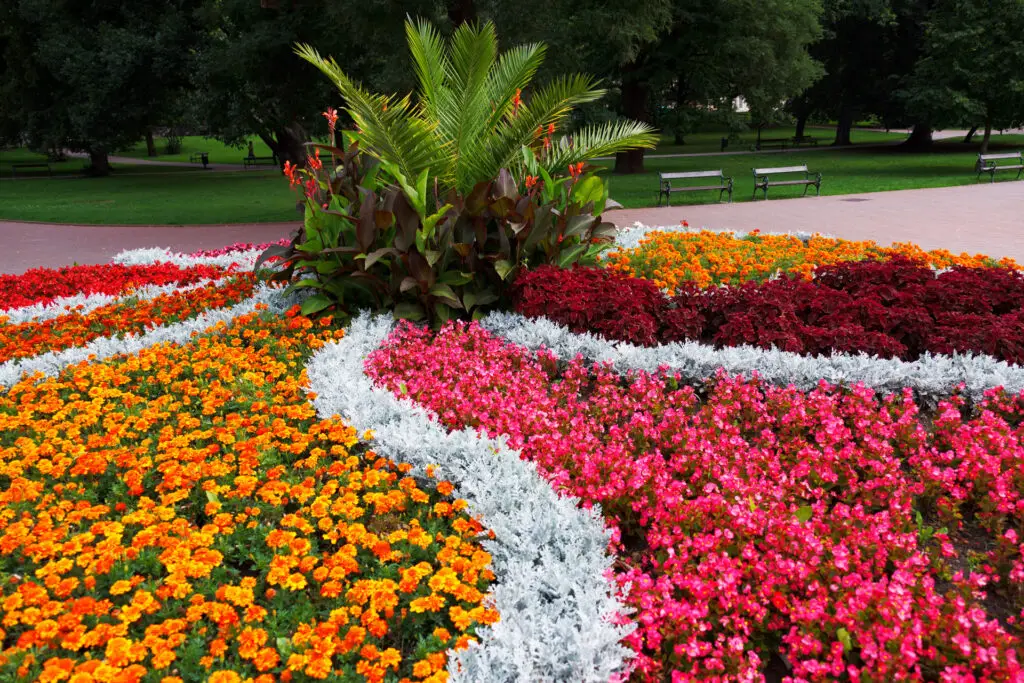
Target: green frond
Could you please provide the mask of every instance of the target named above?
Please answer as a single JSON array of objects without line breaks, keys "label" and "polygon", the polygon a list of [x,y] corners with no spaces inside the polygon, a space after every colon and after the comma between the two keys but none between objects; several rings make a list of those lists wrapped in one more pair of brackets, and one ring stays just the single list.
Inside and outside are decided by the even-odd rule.
[{"label": "green frond", "polygon": [[447,56],[444,40],[428,21],[421,19],[415,25],[412,21],[406,22],[406,31],[407,41],[412,57],[419,87],[420,104],[432,118],[437,119],[437,109],[443,104],[446,74],[450,68]]},{"label": "green frond", "polygon": [[517,90],[524,90],[544,61],[546,50],[544,45],[535,43],[515,47],[502,54],[488,81],[488,96],[493,108],[488,124],[488,129],[494,129],[503,118],[511,113],[513,107],[512,102]]},{"label": "green frond", "polygon": [[647,124],[628,120],[621,120],[585,127],[575,132],[571,137],[563,137],[558,140],[541,164],[550,172],[564,172],[569,165],[597,157],[610,156],[618,152],[636,148],[652,149],[656,146],[657,138],[653,128]]}]

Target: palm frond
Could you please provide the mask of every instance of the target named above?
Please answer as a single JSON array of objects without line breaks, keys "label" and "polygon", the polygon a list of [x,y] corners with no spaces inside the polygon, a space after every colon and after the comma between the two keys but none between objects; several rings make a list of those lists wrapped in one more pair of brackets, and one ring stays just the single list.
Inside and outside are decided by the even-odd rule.
[{"label": "palm frond", "polygon": [[513,108],[512,101],[517,91],[526,88],[544,61],[546,50],[544,45],[536,43],[514,47],[502,54],[497,64],[491,73],[488,82],[488,94],[493,110],[487,124],[488,129],[494,129],[504,117],[510,114]]},{"label": "palm frond", "polygon": [[559,172],[564,173],[569,165],[597,157],[610,156],[618,152],[636,148],[654,148],[658,142],[652,126],[628,119],[583,127],[570,137],[563,137],[558,140],[541,163],[549,173]]},{"label": "palm frond", "polygon": [[428,116],[436,120],[438,116],[438,108],[443,104],[446,74],[450,68],[443,39],[428,21],[422,19],[414,24],[411,20],[406,23],[407,42],[412,56],[419,88],[420,102]]},{"label": "palm frond", "polygon": [[444,157],[444,151],[428,120],[418,115],[417,107],[412,105],[408,96],[399,98],[368,93],[346,75],[333,58],[325,59],[310,45],[300,45],[295,49],[298,55],[319,69],[334,83],[345,100],[345,107],[361,130],[361,136],[368,152],[380,158],[392,161],[405,173],[413,177],[440,157]]}]

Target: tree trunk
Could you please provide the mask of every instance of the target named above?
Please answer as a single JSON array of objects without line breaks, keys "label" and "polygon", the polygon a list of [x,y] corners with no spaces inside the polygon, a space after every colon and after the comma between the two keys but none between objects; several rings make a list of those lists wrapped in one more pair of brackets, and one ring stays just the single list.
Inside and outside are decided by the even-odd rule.
[{"label": "tree trunk", "polygon": [[264,141],[276,156],[279,164],[283,165],[287,161],[294,165],[304,166],[307,153],[304,143],[308,140],[308,135],[302,126],[296,122],[287,126],[281,127],[273,131],[273,136],[260,134],[260,138]]},{"label": "tree trunk", "polygon": [[684,145],[685,141],[683,133],[677,129],[674,134],[674,145]]},{"label": "tree trunk", "polygon": [[448,17],[454,27],[457,27],[465,23],[475,22],[477,18],[477,14],[474,0],[449,0],[448,9]]},{"label": "tree trunk", "polygon": [[[621,108],[625,116],[636,121],[649,122],[651,117],[648,108],[649,86],[646,81],[635,80],[629,73],[624,74],[621,88],[622,96]],[[616,154],[614,173],[619,174],[632,174],[644,172],[644,149],[634,149],[624,152],[620,152]]]},{"label": "tree trunk", "polygon": [[913,150],[925,150],[930,148],[932,144],[932,129],[930,125],[925,123],[919,123],[914,126],[908,139],[903,145],[905,148]]},{"label": "tree trunk", "polygon": [[804,137],[807,121],[809,117],[809,113],[801,112],[797,117],[795,135],[798,139]]},{"label": "tree trunk", "polygon": [[966,135],[963,142],[966,144],[970,144],[974,136],[977,131],[978,125],[973,125]]},{"label": "tree trunk", "polygon": [[847,107],[843,107],[838,118],[835,139],[833,143],[834,146],[849,146],[852,144],[851,139],[851,132],[854,120],[853,111]]},{"label": "tree trunk", "polygon": [[87,171],[90,175],[97,176],[108,176],[111,171],[109,161],[108,152],[103,147],[97,147],[89,150],[90,160],[90,165]]},{"label": "tree trunk", "polygon": [[157,152],[152,131],[151,129],[147,129],[145,138],[146,140],[147,152],[147,156],[152,157],[157,157]]},{"label": "tree trunk", "polygon": [[986,119],[985,124],[985,129],[979,153],[982,154],[987,154],[989,146],[992,129],[991,119]]}]

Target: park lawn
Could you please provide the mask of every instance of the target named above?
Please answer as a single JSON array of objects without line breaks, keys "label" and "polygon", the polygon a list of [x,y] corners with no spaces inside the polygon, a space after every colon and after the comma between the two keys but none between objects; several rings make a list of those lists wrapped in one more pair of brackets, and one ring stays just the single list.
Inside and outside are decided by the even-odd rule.
[{"label": "park lawn", "polygon": [[0,219],[66,223],[101,224],[195,224],[285,221],[296,219],[295,196],[280,171],[229,172],[148,173],[97,178],[9,181],[0,182]]},{"label": "park lawn", "polygon": [[[676,146],[672,135],[662,135],[657,148],[651,154],[685,154],[721,152],[721,138],[727,136],[728,132],[724,130],[709,130],[685,135],[686,144]],[[896,142],[906,139],[907,134],[899,132],[887,132],[855,128],[851,133],[851,139],[854,145],[867,144],[878,144]],[[829,145],[835,139],[835,126],[806,126],[805,135],[816,137],[819,145]],[[740,142],[730,142],[726,151],[736,152],[743,151],[752,151],[757,137],[756,131],[752,130],[740,135]],[[789,126],[762,130],[762,138],[790,138],[795,135],[795,126]]]},{"label": "park lawn", "polygon": [[[656,205],[659,172],[698,171],[721,169],[735,180],[733,201],[749,201],[753,192],[752,168],[786,166],[807,164],[811,170],[823,174],[822,195],[835,195],[971,184],[977,182],[973,168],[977,157],[977,150],[945,152],[940,145],[939,151],[928,153],[911,153],[892,148],[856,149],[696,157],[650,158],[645,161],[646,173],[627,176],[604,176],[610,179],[610,196],[627,208],[647,207]],[[671,200],[672,205],[716,202],[717,194],[709,191],[674,193]],[[769,189],[769,197],[779,198],[800,196],[802,189],[784,187]],[[598,162],[606,167],[611,168],[612,162]],[[1014,178],[1013,174],[1003,174],[1008,178]]]},{"label": "park lawn", "polygon": [[[117,153],[117,156],[122,156],[161,161],[178,161],[189,162],[191,154],[204,151],[208,153],[210,163],[241,163],[243,158],[248,154],[247,146],[237,147],[231,147],[216,139],[199,136],[183,136],[181,140],[182,144],[181,152],[174,154],[166,153],[167,138],[156,138],[155,142],[158,156],[154,157],[148,157],[145,141],[140,141],[131,148]],[[252,136],[246,141],[252,141],[256,156],[273,156],[270,149],[258,136]]]}]

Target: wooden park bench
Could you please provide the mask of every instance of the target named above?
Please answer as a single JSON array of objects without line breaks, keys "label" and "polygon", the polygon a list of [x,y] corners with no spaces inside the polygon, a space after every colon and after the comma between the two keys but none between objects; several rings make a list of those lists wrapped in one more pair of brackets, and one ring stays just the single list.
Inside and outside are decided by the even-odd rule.
[{"label": "wooden park bench", "polygon": [[[763,168],[753,168],[754,184],[754,190],[753,199],[756,199],[756,194],[759,189],[763,191],[764,199],[767,199],[768,188],[772,186],[804,186],[804,196],[811,185],[816,187],[816,195],[820,196],[821,173],[812,174],[806,165],[798,166]],[[803,173],[804,177],[800,179],[778,180],[772,180],[771,176],[785,175]]]},{"label": "wooden park bench", "polygon": [[[719,191],[719,202],[722,198],[722,194],[728,192],[730,203],[732,200],[733,178],[724,176],[723,170],[710,170],[706,171],[659,173],[659,180],[660,184],[658,198],[658,203],[660,207],[662,197],[666,197],[666,203],[670,204],[670,197],[672,192],[715,190]],[[673,186],[672,180],[689,180],[712,179],[718,179],[718,184],[708,184],[694,185],[686,184]]]},{"label": "wooden park bench", "polygon": [[277,165],[278,163],[276,155],[271,156],[247,156],[243,158],[243,167],[247,168],[262,164],[265,165]]},{"label": "wooden park bench", "polygon": [[792,142],[790,138],[763,138],[756,141],[755,146],[755,150],[758,151],[766,147],[779,147],[784,151],[791,142]]},{"label": "wooden park bench", "polygon": [[45,161],[41,161],[37,162],[28,162],[12,163],[12,177],[16,177],[18,169],[39,168],[46,168],[50,177],[52,177],[52,169],[49,162]]},{"label": "wooden park bench", "polygon": [[[994,182],[994,176],[997,171],[1017,171],[1017,179],[1019,179],[1024,171],[1024,152],[1019,152],[994,154],[979,154],[976,164],[977,180],[979,181],[982,174],[987,172],[990,176],[990,182]],[[1008,163],[997,163],[1003,161]]]},{"label": "wooden park bench", "polygon": [[204,169],[208,167],[209,159],[209,153],[205,151],[191,153],[189,159],[190,163],[202,163]]},{"label": "wooden park bench", "polygon": [[803,135],[801,136],[793,136],[791,139],[793,146],[808,145],[818,146],[818,140],[816,137],[808,135]]}]

